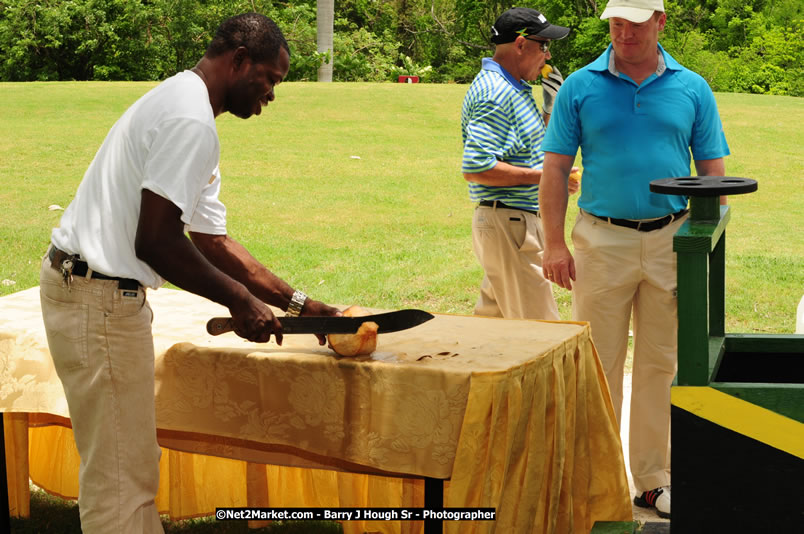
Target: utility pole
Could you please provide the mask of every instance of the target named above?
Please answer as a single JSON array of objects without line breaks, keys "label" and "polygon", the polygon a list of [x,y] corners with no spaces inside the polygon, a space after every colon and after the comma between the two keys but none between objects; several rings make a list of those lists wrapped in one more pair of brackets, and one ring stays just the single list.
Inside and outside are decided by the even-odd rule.
[{"label": "utility pole", "polygon": [[318,82],[331,82],[332,80],[334,54],[333,49],[334,4],[334,0],[317,0],[317,51],[322,54],[329,53],[329,60],[321,65],[318,70]]}]

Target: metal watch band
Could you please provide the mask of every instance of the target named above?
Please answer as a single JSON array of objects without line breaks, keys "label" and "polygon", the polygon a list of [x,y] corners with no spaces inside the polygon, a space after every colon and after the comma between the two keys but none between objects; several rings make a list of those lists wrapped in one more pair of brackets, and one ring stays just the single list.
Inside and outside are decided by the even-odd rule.
[{"label": "metal watch band", "polygon": [[286,312],[286,316],[293,317],[298,317],[300,314],[305,303],[308,298],[306,294],[301,291],[296,290],[291,298]]}]

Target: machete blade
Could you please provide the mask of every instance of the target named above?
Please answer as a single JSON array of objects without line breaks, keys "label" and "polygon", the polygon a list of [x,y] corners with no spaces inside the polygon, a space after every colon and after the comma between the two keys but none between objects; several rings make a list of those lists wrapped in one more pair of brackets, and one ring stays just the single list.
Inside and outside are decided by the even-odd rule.
[{"label": "machete blade", "polygon": [[[359,317],[328,317],[322,316],[282,317],[278,318],[283,328],[283,334],[342,334],[355,333],[364,322],[375,322],[378,326],[378,333],[388,333],[408,329],[419,325],[434,318],[433,314],[417,309],[401,310]],[[207,331],[212,335],[217,335],[234,330],[231,318],[223,317],[216,317],[207,322]]]}]

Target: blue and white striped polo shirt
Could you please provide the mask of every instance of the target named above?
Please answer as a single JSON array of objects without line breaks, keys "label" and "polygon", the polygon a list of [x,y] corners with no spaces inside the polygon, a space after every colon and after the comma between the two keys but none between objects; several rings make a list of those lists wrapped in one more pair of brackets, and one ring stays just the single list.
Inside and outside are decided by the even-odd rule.
[{"label": "blue and white striped polo shirt", "polygon": [[[479,173],[493,168],[499,160],[520,167],[542,168],[544,155],[540,145],[545,134],[544,122],[533,98],[531,86],[514,78],[492,59],[483,58],[482,68],[473,81],[463,101],[461,121],[464,147],[462,169],[464,173]],[[495,187],[469,182],[469,192],[471,201],[498,200],[515,207],[531,210],[538,210],[538,184],[515,186]]]}]

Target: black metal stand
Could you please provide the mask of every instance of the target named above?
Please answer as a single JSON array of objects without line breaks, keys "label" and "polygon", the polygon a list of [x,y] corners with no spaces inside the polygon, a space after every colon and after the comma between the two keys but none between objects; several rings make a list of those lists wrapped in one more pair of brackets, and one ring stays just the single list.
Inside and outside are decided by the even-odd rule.
[{"label": "black metal stand", "polygon": [[[424,508],[432,510],[438,510],[443,508],[443,480],[434,478],[424,477]],[[429,519],[424,521],[424,534],[442,534],[443,530],[442,519]]]}]

